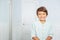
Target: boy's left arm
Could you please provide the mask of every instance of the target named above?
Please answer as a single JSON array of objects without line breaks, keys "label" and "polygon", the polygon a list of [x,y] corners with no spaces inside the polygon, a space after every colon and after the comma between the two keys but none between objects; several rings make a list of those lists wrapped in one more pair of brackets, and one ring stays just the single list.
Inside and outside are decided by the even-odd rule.
[{"label": "boy's left arm", "polygon": [[51,26],[47,37],[46,40],[52,40],[53,36],[53,27]]}]

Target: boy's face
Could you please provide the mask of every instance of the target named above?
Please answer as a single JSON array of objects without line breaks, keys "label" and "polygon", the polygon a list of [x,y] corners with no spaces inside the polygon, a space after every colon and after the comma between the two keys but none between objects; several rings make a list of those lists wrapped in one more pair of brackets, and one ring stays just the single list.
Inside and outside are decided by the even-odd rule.
[{"label": "boy's face", "polygon": [[46,20],[47,14],[46,16],[46,12],[40,11],[38,11],[38,15],[37,15],[40,21],[41,20],[43,21]]}]

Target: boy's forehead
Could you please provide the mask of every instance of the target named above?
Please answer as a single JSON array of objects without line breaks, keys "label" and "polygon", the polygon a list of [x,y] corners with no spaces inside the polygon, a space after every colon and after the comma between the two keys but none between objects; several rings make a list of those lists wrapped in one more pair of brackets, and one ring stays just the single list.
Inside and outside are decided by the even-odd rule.
[{"label": "boy's forehead", "polygon": [[47,12],[39,11],[37,12],[40,13],[45,13]]}]

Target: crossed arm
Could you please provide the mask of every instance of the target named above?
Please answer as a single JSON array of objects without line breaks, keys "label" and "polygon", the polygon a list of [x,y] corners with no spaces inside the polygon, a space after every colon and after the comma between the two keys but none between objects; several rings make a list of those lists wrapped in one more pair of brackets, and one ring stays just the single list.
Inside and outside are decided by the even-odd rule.
[{"label": "crossed arm", "polygon": [[[51,40],[52,38],[53,37],[49,36],[45,39],[47,40]],[[33,40],[41,40],[37,37],[32,37]]]}]

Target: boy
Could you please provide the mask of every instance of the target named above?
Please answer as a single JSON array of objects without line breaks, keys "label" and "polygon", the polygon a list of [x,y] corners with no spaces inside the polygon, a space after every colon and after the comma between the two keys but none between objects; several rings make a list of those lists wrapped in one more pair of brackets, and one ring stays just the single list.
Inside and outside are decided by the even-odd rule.
[{"label": "boy", "polygon": [[48,15],[47,9],[45,7],[41,7],[37,9],[37,16],[39,20],[40,21],[36,21],[33,25],[32,30],[31,36],[32,34],[32,39],[35,40],[51,40],[53,35],[52,28],[51,24],[50,23],[46,21],[46,19]]}]

